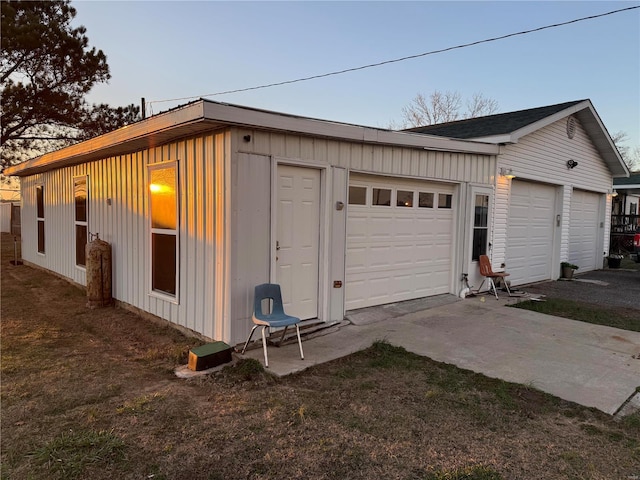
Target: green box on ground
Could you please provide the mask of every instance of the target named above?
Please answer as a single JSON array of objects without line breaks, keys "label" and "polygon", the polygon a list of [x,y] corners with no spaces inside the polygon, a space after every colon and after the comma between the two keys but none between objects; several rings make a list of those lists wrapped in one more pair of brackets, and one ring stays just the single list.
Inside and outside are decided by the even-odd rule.
[{"label": "green box on ground", "polygon": [[199,371],[218,366],[232,361],[231,351],[231,347],[225,343],[220,341],[210,343],[191,349],[189,353],[188,368],[193,371]]}]

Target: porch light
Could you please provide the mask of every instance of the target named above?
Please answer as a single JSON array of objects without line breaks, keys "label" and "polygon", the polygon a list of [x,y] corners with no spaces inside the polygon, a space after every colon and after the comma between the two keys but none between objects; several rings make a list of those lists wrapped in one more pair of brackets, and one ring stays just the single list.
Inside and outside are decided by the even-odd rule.
[{"label": "porch light", "polygon": [[612,197],[616,197],[618,196],[618,192],[614,189],[611,194]]},{"label": "porch light", "polygon": [[513,174],[512,169],[507,169],[503,167],[503,168],[500,169],[500,175],[510,180],[514,178],[516,178],[516,176],[517,175]]}]

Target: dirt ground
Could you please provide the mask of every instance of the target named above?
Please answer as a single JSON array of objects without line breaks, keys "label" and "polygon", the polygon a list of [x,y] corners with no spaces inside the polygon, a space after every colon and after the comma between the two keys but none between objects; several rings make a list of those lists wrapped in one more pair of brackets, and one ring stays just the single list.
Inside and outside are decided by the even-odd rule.
[{"label": "dirt ground", "polygon": [[[571,404],[523,386],[508,384],[413,355],[382,343],[359,353],[280,380],[267,375],[254,362],[242,362],[217,374],[186,380],[174,376],[175,366],[185,364],[189,348],[201,343],[176,331],[117,308],[87,310],[84,291],[52,275],[30,267],[8,265],[14,251],[11,237],[2,236],[1,347],[1,453],[2,479],[205,479],[240,478],[360,479],[383,478],[412,479],[448,478],[561,479],[640,479],[640,415],[617,422],[601,412]],[[462,469],[470,472],[491,471],[493,476],[451,476]]]}]

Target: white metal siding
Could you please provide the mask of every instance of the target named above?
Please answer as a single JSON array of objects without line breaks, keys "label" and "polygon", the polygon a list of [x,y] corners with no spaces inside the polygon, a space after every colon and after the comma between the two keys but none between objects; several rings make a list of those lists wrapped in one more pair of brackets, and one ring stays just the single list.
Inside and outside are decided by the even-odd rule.
[{"label": "white metal siding", "polygon": [[[346,171],[383,175],[388,175],[424,181],[442,180],[464,185],[492,185],[496,169],[496,156],[430,151],[419,148],[395,147],[369,144],[246,128],[233,129],[234,146],[240,153],[270,155],[280,161],[305,166],[332,166],[334,172],[342,171],[339,176],[328,176],[334,183],[330,187],[329,198],[333,199],[325,206],[331,215],[327,224],[330,229],[331,240],[323,253],[324,260],[321,264],[323,283],[320,287],[320,292],[326,292],[327,298],[322,298],[322,304],[330,306],[324,320],[342,320],[346,282],[345,271],[345,245],[346,209],[340,212],[335,209],[335,202],[340,201],[346,203]],[[458,279],[460,271],[466,271],[462,259],[457,258],[459,250],[455,246],[452,254],[456,257],[452,262],[454,271],[450,272],[451,278]],[[463,219],[458,219],[458,225],[454,226],[454,245],[458,245],[456,232],[464,233]],[[334,287],[334,281],[344,282],[341,288]],[[459,289],[455,283],[454,292]],[[463,192],[466,187],[457,189]]]},{"label": "white metal siding", "polygon": [[[229,161],[229,132],[201,136],[130,154],[105,159],[23,178],[24,205],[23,210],[23,256],[26,260],[67,277],[80,284],[86,283],[84,270],[76,267],[73,249],[68,246],[74,244],[73,176],[88,175],[89,193],[89,232],[100,234],[100,238],[110,243],[113,250],[113,296],[117,299],[211,338],[230,341],[228,287],[224,285],[229,277],[228,244],[228,184],[230,176]],[[179,304],[149,294],[149,232],[147,182],[147,165],[153,163],[178,160],[180,188],[180,233]],[[45,185],[45,227],[46,255],[36,254],[37,238],[35,214],[35,186],[41,183]]]},{"label": "white metal siding", "polygon": [[[332,183],[332,205],[337,205],[339,202],[343,204],[343,209],[334,208],[330,209],[331,218],[330,225],[331,232],[329,245],[331,249],[329,263],[328,289],[330,298],[329,319],[334,320],[342,319],[344,314],[345,286],[344,282],[345,276],[346,227],[347,197],[347,171],[342,168],[333,168]],[[337,285],[333,282],[340,282]]]},{"label": "white metal siding", "polygon": [[[496,169],[495,156],[429,151],[418,148],[391,147],[258,130],[234,128],[221,133],[203,134],[157,147],[56,170],[23,178],[24,205],[23,212],[23,255],[26,260],[67,277],[80,284],[86,283],[84,270],[75,266],[74,251],[68,247],[74,244],[73,176],[88,175],[89,230],[111,244],[113,249],[113,294],[116,299],[212,338],[234,343],[243,340],[248,326],[247,284],[253,284],[264,276],[263,265],[244,273],[245,260],[253,257],[254,240],[235,236],[253,228],[264,230],[265,216],[251,207],[255,198],[262,203],[268,185],[262,176],[264,164],[255,172],[246,170],[251,165],[242,160],[231,169],[234,156],[244,154],[260,154],[310,166],[331,166],[342,170],[341,180],[327,190],[329,198],[346,200],[346,171],[353,170],[426,179],[441,179],[460,183],[491,184]],[[149,294],[149,233],[147,183],[147,165],[165,161],[178,161],[180,188],[180,229],[179,302],[172,302]],[[322,278],[327,284],[319,288],[330,297],[320,299],[333,321],[339,318],[344,290],[333,288],[332,281],[341,281],[339,264],[344,265],[344,235],[339,245],[328,245],[323,255]],[[38,255],[35,210],[35,187],[39,182],[45,184],[46,255]],[[330,226],[337,236],[344,225],[344,214],[332,213],[335,218]],[[231,213],[236,199],[246,214]],[[259,249],[265,248],[264,239],[258,239]],[[246,285],[239,293],[235,289],[241,284]],[[245,134],[252,136],[249,142],[244,141]]]},{"label": "white metal siding", "polygon": [[244,154],[239,154],[236,160],[232,162],[232,231],[231,238],[232,252],[231,261],[232,265],[231,276],[231,342],[235,344],[244,341],[252,325],[253,298],[255,285],[269,282],[271,253],[270,248],[271,206],[271,159],[267,156]]},{"label": "white metal siding", "polygon": [[238,147],[244,152],[271,155],[278,157],[339,167],[363,172],[475,183],[482,184],[492,184],[495,172],[495,156],[431,151],[413,148],[384,146],[333,140],[282,133],[243,129],[238,131],[239,138],[250,135],[250,142],[241,142]]}]

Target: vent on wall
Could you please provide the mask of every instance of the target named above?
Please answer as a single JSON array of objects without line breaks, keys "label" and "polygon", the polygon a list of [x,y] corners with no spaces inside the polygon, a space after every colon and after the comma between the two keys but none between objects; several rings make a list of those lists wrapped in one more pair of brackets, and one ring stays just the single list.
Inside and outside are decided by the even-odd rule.
[{"label": "vent on wall", "polygon": [[571,116],[567,118],[566,130],[567,128],[567,135],[569,139],[573,139],[575,135],[576,127],[576,122],[575,117]]}]

